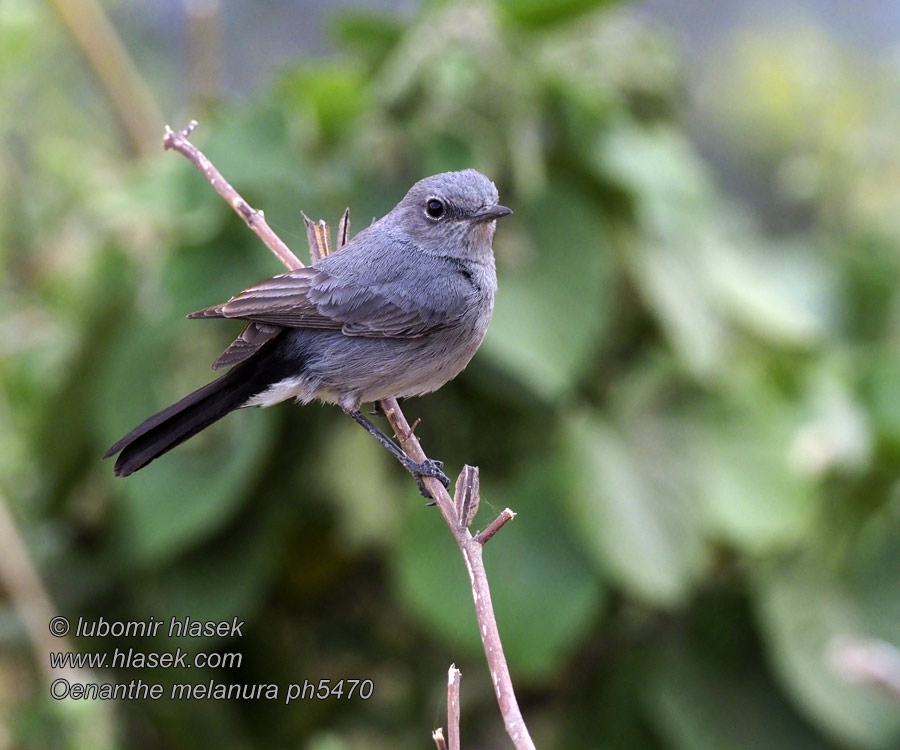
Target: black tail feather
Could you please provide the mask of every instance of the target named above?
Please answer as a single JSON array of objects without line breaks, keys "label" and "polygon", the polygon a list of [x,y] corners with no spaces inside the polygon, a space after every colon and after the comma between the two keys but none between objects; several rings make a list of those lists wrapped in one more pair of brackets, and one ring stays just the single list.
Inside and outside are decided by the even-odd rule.
[{"label": "black tail feather", "polygon": [[238,366],[231,370],[223,376],[192,393],[171,406],[146,420],[113,445],[104,455],[104,459],[119,453],[114,469],[115,476],[128,476],[241,406],[251,397],[263,390],[272,380],[260,378],[258,368]]}]

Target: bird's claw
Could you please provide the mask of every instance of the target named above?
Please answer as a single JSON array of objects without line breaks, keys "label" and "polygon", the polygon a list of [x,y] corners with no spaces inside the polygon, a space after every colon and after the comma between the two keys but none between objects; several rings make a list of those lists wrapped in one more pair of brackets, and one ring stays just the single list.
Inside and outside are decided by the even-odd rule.
[{"label": "bird's claw", "polygon": [[444,464],[441,460],[427,459],[422,462],[417,462],[411,461],[407,467],[416,479],[420,493],[426,498],[430,500],[435,499],[426,487],[423,481],[423,477],[433,477],[438,479],[445,488],[449,486],[450,480],[443,472],[442,468]]}]

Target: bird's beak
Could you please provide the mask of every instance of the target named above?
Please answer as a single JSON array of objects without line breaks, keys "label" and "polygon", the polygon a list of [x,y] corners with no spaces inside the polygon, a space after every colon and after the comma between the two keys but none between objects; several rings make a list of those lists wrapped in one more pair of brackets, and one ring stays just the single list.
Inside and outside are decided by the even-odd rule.
[{"label": "bird's beak", "polygon": [[484,222],[494,220],[513,213],[512,209],[502,205],[495,205],[479,212],[473,215],[472,220],[476,222]]}]

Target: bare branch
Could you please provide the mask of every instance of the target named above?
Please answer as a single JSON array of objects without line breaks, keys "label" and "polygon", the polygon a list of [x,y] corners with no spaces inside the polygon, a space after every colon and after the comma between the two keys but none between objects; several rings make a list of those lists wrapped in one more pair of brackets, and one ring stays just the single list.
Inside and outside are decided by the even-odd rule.
[{"label": "bare branch", "polygon": [[448,671],[448,750],[460,750],[460,688],[461,672],[453,663]]},{"label": "bare branch", "polygon": [[[462,553],[470,579],[479,629],[496,696],[507,733],[518,750],[534,750],[534,745],[520,711],[502,645],[493,609],[489,585],[482,558],[483,544],[475,539],[466,528],[459,523],[455,504],[438,479],[424,476],[423,481],[434,499],[452,533]],[[394,398],[381,401],[381,407],[404,451],[415,461],[425,461],[425,454],[416,436],[412,433],[406,419]],[[494,529],[494,533],[511,518],[506,518]]]},{"label": "bare branch", "polygon": [[43,671],[48,683],[60,676],[70,680],[84,679],[85,675],[74,667],[65,667],[55,672],[51,669],[47,654],[55,650],[76,650],[70,639],[47,629],[54,617],[55,608],[8,507],[5,497],[0,493],[0,546],[4,551],[0,558],[0,584],[6,591],[24,626],[26,634],[34,652],[35,661]]},{"label": "bare branch", "polygon": [[202,172],[211,185],[287,268],[293,270],[305,266],[275,233],[266,222],[262,211],[253,210],[249,205],[225,179],[204,154],[189,141],[188,137],[198,124],[192,120],[187,127],[180,131],[174,131],[167,125],[163,142],[164,149],[172,149],[182,154]]},{"label": "bare branch", "polygon": [[[76,652],[69,620],[55,615],[55,607],[3,494],[0,492],[0,589],[5,590],[9,601],[21,621],[35,661],[47,682],[51,695],[55,695],[56,680],[62,679],[72,683],[88,683],[97,681],[97,675],[85,667],[71,666],[54,667],[49,658],[53,652]],[[112,747],[118,726],[110,706],[104,701],[89,701],[93,705],[75,713],[63,710],[62,715],[72,734],[67,734],[76,746],[95,747]]]},{"label": "bare branch", "polygon": [[432,737],[436,744],[437,750],[447,750],[447,747],[442,728],[438,728],[433,730]]}]

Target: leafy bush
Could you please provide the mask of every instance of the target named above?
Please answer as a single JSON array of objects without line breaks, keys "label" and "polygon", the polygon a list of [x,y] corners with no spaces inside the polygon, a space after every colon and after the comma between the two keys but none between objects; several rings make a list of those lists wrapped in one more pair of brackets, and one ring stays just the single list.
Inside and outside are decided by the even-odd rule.
[{"label": "leafy bush", "polygon": [[[514,214],[496,238],[500,288],[494,322],[481,353],[458,381],[406,407],[429,454],[482,467],[484,505],[476,525],[507,504],[520,514],[488,547],[487,563],[502,635],[523,707],[539,746],[699,748],[892,747],[900,735],[900,718],[887,700],[834,676],[824,655],[834,636],[862,634],[900,643],[900,574],[895,477],[900,457],[900,371],[896,357],[898,226],[892,204],[895,163],[895,72],[884,70],[875,81],[827,38],[806,31],[778,39],[747,35],[707,73],[704,127],[729,154],[729,168],[764,187],[762,215],[725,197],[684,130],[681,64],[670,41],[624,6],[587,1],[427,3],[408,24],[352,14],[337,23],[342,55],[290,65],[251,102],[223,102],[194,139],[297,252],[306,245],[298,210],[334,221],[349,200],[357,227],[389,209],[422,175],[472,165],[493,177]],[[0,222],[4,331],[0,344],[0,474],[2,485],[61,613],[126,620],[189,615],[195,619],[246,618],[251,630],[238,642],[192,642],[191,647],[243,651],[244,666],[217,679],[248,683],[361,676],[376,683],[371,702],[138,702],[97,708],[82,725],[47,705],[45,685],[11,616],[3,618],[0,711],[20,746],[75,746],[97,722],[109,722],[121,747],[423,747],[442,713],[444,669],[453,659],[463,667],[463,746],[494,747],[503,743],[462,567],[445,528],[383,451],[333,409],[283,407],[235,414],[125,482],[98,460],[106,446],[143,418],[211,377],[205,369],[238,329],[182,318],[281,269],[189,164],[171,154],[138,162],[125,157],[103,99],[42,7],[17,0],[0,7]],[[809,70],[809,57],[826,62],[827,87]],[[109,639],[77,642],[83,650],[113,648]],[[766,230],[785,215],[791,231]],[[25,672],[28,692],[11,690]]]}]

